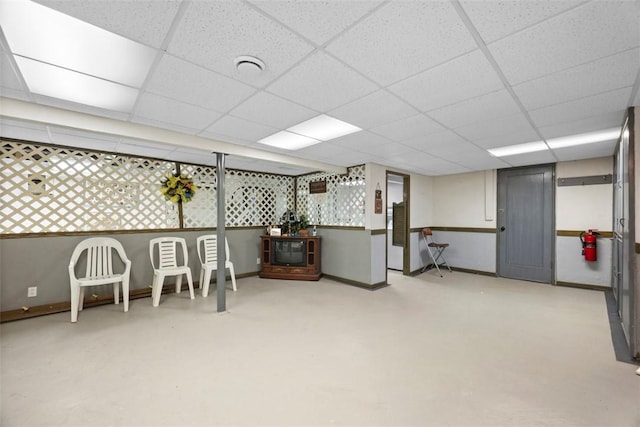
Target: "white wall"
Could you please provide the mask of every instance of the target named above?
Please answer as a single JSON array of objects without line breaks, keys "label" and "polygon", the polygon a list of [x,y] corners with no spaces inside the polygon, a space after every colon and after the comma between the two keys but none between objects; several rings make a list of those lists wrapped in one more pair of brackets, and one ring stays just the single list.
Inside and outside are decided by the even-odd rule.
[{"label": "white wall", "polygon": [[[595,185],[573,186],[557,186],[556,191],[556,230],[586,230],[590,228],[595,228],[605,231],[612,231],[612,217],[613,195],[612,184],[599,184]],[[557,182],[562,178],[613,174],[613,157],[600,158],[556,163],[556,172]]]},{"label": "white wall", "polygon": [[[613,214],[613,189],[612,184],[598,184],[579,186],[556,186],[556,229],[563,231],[584,231],[593,228],[603,231],[611,231]],[[606,287],[611,287],[612,245],[610,238],[597,238],[597,262],[586,262],[581,254],[582,249],[580,239],[575,236],[556,236],[556,281],[594,285]],[[613,157],[600,158],[556,163],[556,179],[575,177],[613,174]]]},{"label": "white wall", "polygon": [[365,207],[365,229],[371,230],[380,229],[386,229],[386,211],[384,208],[386,205],[384,190],[382,195],[383,199],[383,212],[379,214],[376,214],[374,209],[375,203],[375,191],[378,184],[380,188],[383,191],[386,183],[386,168],[380,165],[373,163],[367,163],[365,167],[365,180],[366,184]]},{"label": "white wall", "polygon": [[[485,180],[485,171],[461,174],[433,177],[433,219],[431,225],[435,226],[456,227],[495,228],[496,194],[495,180]],[[495,174],[495,171],[487,171],[486,174]],[[492,213],[489,219],[485,213]]]},{"label": "white wall", "polygon": [[410,210],[410,228],[421,228],[427,226],[432,225],[434,208],[433,197],[433,186],[434,178],[417,174],[410,174],[410,199],[411,203]]}]

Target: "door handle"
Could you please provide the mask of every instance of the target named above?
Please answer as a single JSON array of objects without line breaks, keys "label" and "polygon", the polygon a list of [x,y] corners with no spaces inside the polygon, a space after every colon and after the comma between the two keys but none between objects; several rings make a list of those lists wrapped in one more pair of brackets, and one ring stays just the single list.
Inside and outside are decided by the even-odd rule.
[{"label": "door handle", "polygon": [[505,227],[503,225],[500,229],[501,232],[505,231]]}]

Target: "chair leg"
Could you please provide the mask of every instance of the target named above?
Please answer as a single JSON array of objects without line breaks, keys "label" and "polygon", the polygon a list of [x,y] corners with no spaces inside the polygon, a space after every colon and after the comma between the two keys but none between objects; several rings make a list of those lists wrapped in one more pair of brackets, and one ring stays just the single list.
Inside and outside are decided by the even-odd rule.
[{"label": "chair leg", "polygon": [[79,308],[80,294],[80,286],[76,284],[71,284],[70,288],[71,294],[71,323],[77,322]]},{"label": "chair leg", "polygon": [[129,306],[129,278],[125,277],[122,282],[123,297],[124,307],[124,312],[128,312]]},{"label": "chair leg", "polygon": [[181,274],[176,277],[176,293],[180,293],[181,292],[182,278],[182,274]]},{"label": "chair leg", "polygon": [[84,300],[85,296],[85,289],[84,287],[80,287],[78,302],[78,311],[82,311],[83,309]]},{"label": "chair leg", "polygon": [[152,287],[152,307],[158,307],[162,290],[164,280],[164,276],[160,274],[156,274],[158,275],[154,275],[154,279]]},{"label": "chair leg", "polygon": [[205,268],[201,269],[201,280],[202,296],[204,297],[208,297],[209,290],[211,277],[211,271],[213,270],[208,269],[207,268],[205,273]]},{"label": "chair leg", "polygon": [[233,264],[229,264],[229,269],[232,282],[233,291],[237,291],[236,281],[234,268]]},{"label": "chair leg", "polygon": [[437,261],[433,254],[430,247],[426,248],[428,249],[430,255],[435,267],[436,267],[437,270],[440,277],[443,277],[438,265]]},{"label": "chair leg", "polygon": [[114,282],[113,284],[114,302],[116,305],[119,304],[119,292],[120,282]]},{"label": "chair leg", "polygon": [[205,270],[202,266],[200,270],[199,285],[199,289],[203,289],[204,274],[205,274],[204,270]]},{"label": "chair leg", "polygon": [[189,289],[190,295],[190,299],[195,299],[194,289],[191,271],[189,270],[188,269],[186,273]]}]

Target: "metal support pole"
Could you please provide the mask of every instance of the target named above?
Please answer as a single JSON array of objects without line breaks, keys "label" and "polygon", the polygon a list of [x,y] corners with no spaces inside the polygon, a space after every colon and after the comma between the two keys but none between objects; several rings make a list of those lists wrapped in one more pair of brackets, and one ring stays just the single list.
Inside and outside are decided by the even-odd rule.
[{"label": "metal support pole", "polygon": [[217,255],[217,274],[216,278],[217,298],[217,312],[220,313],[226,311],[226,273],[225,269],[226,259],[225,241],[226,237],[225,220],[225,171],[224,158],[225,154],[216,152],[217,201]]}]

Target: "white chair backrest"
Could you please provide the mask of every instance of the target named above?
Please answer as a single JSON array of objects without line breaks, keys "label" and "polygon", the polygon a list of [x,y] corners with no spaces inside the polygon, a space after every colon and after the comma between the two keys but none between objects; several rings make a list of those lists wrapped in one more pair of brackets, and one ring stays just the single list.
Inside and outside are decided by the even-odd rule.
[{"label": "white chair backrest", "polygon": [[[197,238],[197,247],[198,253],[201,263],[206,264],[217,262],[217,235],[204,235]],[[225,260],[229,262],[229,247],[227,239],[225,237]]]},{"label": "white chair backrest", "polygon": [[[154,269],[165,269],[178,267],[178,250],[177,246],[181,245],[183,265],[182,266],[188,265],[188,256],[185,239],[177,237],[160,237],[160,238],[151,239],[149,247],[151,263]],[[156,245],[158,248],[158,265],[156,266],[154,254]]]},{"label": "white chair backrest", "polygon": [[85,278],[95,277],[107,276],[113,274],[113,249],[117,252],[123,262],[127,260],[126,254],[120,242],[112,238],[105,237],[87,238],[79,243],[72,254],[71,260],[71,264],[75,266],[84,252],[86,251],[86,265]]}]

